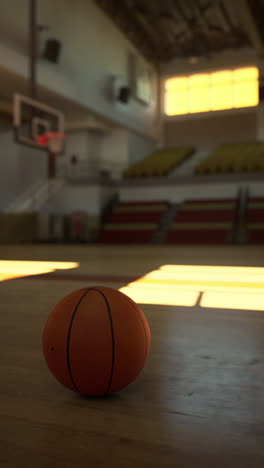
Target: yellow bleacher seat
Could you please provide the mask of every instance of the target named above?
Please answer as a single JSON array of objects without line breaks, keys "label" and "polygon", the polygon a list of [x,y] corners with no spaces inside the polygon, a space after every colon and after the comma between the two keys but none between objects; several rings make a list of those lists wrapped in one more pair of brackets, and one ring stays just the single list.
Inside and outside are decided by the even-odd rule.
[{"label": "yellow bleacher seat", "polygon": [[236,172],[237,173],[245,171],[260,171],[264,170],[264,142],[250,142],[248,143],[230,144],[222,145],[211,153],[208,157],[197,166],[196,170],[196,174],[217,173],[219,172],[224,173]]},{"label": "yellow bleacher seat", "polygon": [[170,172],[194,151],[192,147],[184,147],[182,148],[169,148],[160,150],[155,152],[148,156],[142,161],[134,165],[128,169],[124,173],[124,177],[156,177],[166,176]]}]

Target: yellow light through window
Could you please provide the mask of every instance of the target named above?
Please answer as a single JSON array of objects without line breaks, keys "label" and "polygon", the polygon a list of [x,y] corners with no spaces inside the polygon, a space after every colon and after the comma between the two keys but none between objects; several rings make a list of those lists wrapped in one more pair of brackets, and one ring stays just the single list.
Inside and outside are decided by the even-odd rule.
[{"label": "yellow light through window", "polygon": [[188,99],[189,101],[188,80],[185,76],[180,78],[175,78],[167,80],[166,87],[165,99],[165,103],[166,111],[168,115],[173,115],[178,114],[176,115],[184,114],[188,113],[189,106]]},{"label": "yellow light through window", "polygon": [[254,67],[248,68],[242,68],[238,69],[233,72],[234,88],[234,107],[246,107],[248,106],[257,105],[259,100],[258,83],[259,73],[258,69]]},{"label": "yellow light through window", "polygon": [[195,306],[200,293],[202,293],[201,307],[260,310],[264,310],[264,268],[252,267],[199,266],[193,265],[163,265],[157,270],[153,271],[122,289],[120,290],[136,301],[142,304],[154,304],[180,306]]},{"label": "yellow light through window", "polygon": [[246,68],[241,68],[237,69],[232,72],[233,76],[233,79],[235,82],[242,81],[258,80],[259,76],[259,72],[258,68],[254,67],[248,67]]},{"label": "yellow light through window", "polygon": [[60,262],[38,261],[14,261],[2,260],[0,263],[0,281],[9,279],[42,274],[51,272],[57,270],[63,270],[77,268],[81,265],[76,262]]},{"label": "yellow light through window", "polygon": [[258,96],[258,84],[252,81],[244,81],[237,83],[234,87],[234,107],[239,108],[247,107],[257,105],[259,97]]},{"label": "yellow light through window", "polygon": [[209,78],[209,74],[199,74],[191,76],[189,79],[190,95],[190,113],[209,111],[210,109],[210,95]]},{"label": "yellow light through window", "polygon": [[165,83],[165,113],[170,116],[201,112],[254,106],[258,105],[259,99],[259,93],[258,89],[259,85],[259,72],[257,67],[245,67],[233,70],[223,70],[206,74],[196,74],[186,77],[169,78]]},{"label": "yellow light through window", "polygon": [[233,107],[233,99],[232,76],[232,72],[225,70],[226,71],[215,72],[211,74],[211,110],[220,110],[229,109]]},{"label": "yellow light through window", "polygon": [[168,79],[166,83],[166,90],[174,92],[178,90],[186,87],[187,85],[188,78],[186,77],[180,77],[176,78]]}]

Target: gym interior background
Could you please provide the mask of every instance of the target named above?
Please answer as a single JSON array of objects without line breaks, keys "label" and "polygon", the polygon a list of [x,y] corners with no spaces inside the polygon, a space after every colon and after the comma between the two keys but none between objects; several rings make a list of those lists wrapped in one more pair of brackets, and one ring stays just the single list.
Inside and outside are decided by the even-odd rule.
[{"label": "gym interior background", "polygon": [[[263,437],[264,183],[264,105],[263,80],[264,66],[263,3],[252,0],[222,1],[160,0],[62,0],[1,0],[0,31],[0,221],[0,261],[2,336],[1,340],[0,467],[98,467],[149,467],[182,466],[261,468],[264,461]],[[151,350],[145,367],[137,381],[121,392],[104,399],[83,398],[64,388],[52,379],[43,363],[41,333],[48,315],[56,302],[75,289],[96,285],[107,286],[122,291],[139,304],[148,319],[151,332]]]}]

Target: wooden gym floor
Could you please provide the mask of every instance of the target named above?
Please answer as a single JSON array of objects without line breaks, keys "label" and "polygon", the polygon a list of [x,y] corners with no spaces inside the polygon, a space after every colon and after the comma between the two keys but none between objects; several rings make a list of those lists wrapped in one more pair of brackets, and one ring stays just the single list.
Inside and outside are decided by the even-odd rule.
[{"label": "wooden gym floor", "polygon": [[1,282],[0,399],[0,468],[94,468],[98,467],[117,468],[154,467],[205,468],[264,468],[264,311],[204,308],[197,304],[191,307],[150,305],[142,305],[150,325],[152,336],[151,352],[144,371],[136,381],[120,393],[103,399],[81,397],[58,384],[49,373],[42,358],[41,343],[42,328],[50,311],[55,303],[72,290],[91,285],[106,285],[117,288],[165,264],[243,266],[264,267],[264,247],[165,247],[25,246],[1,246],[0,258],[8,260],[80,261],[80,268],[47,274],[41,278],[31,277]]}]

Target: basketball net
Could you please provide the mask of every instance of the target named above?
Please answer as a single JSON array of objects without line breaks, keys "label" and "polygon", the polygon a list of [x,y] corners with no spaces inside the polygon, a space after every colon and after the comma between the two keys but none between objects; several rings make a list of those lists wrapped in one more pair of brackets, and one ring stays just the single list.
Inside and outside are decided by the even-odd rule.
[{"label": "basketball net", "polygon": [[43,146],[48,148],[51,153],[58,154],[62,152],[63,148],[63,143],[65,136],[65,134],[61,132],[47,132],[43,134],[42,134],[37,137],[37,141],[40,146]]}]

